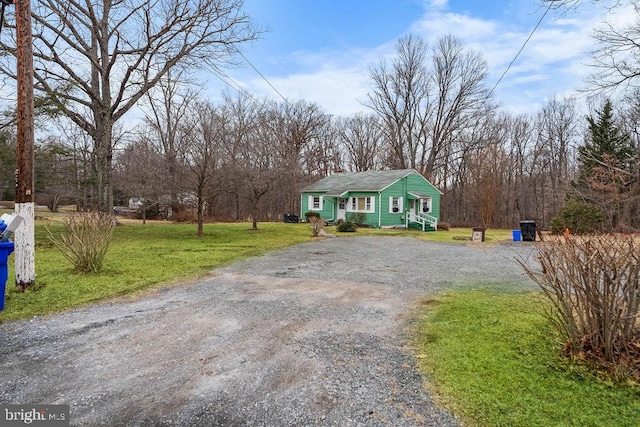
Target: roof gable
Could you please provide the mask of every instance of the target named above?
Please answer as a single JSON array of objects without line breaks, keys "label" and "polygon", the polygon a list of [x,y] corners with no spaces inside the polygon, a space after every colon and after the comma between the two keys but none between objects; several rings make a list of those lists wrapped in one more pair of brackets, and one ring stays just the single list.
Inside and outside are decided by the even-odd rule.
[{"label": "roof gable", "polygon": [[404,169],[400,170],[371,171],[346,173],[337,173],[324,178],[302,189],[302,192],[323,192],[329,195],[339,196],[347,192],[366,192],[371,191],[379,192],[405,176],[414,173],[420,175],[413,169]]}]

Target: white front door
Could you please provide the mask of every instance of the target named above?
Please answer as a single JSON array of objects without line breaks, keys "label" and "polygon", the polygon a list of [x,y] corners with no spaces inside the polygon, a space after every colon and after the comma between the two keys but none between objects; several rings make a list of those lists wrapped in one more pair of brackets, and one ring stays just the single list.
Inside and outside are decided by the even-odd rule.
[{"label": "white front door", "polygon": [[346,220],[346,209],[347,199],[341,198],[339,198],[338,201],[337,216],[336,220]]}]

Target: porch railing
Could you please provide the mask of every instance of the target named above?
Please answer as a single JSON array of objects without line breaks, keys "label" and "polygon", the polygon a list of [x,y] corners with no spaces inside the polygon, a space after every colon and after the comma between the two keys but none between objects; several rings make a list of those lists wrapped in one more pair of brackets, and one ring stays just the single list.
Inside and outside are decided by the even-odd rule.
[{"label": "porch railing", "polygon": [[422,213],[417,214],[410,212],[406,212],[405,217],[405,227],[409,228],[408,227],[409,223],[412,222],[420,224],[422,228],[422,231],[425,231],[426,225],[428,225],[433,228],[437,230],[437,226],[438,220],[436,217],[426,214]]}]

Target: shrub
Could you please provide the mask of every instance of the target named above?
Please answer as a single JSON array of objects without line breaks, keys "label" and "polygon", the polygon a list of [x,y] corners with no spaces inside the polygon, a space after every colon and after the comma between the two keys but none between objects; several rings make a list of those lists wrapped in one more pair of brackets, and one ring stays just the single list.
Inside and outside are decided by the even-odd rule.
[{"label": "shrub", "polygon": [[568,200],[556,217],[552,217],[550,224],[552,233],[557,234],[564,232],[567,227],[572,234],[579,234],[592,233],[600,230],[604,220],[604,216],[599,208],[591,204],[577,200]]},{"label": "shrub", "polygon": [[541,270],[534,270],[521,262],[526,272],[542,289],[553,308],[546,314],[559,332],[564,343],[563,352],[572,359],[595,363],[598,371],[605,371],[614,379],[631,378],[636,381],[640,381],[640,296],[640,242],[634,235],[593,235],[562,239],[556,239],[540,244],[538,248]]},{"label": "shrub", "polygon": [[320,215],[318,212],[310,211],[304,213],[304,215],[307,221],[310,221],[311,218],[319,218],[320,216]]},{"label": "shrub", "polygon": [[441,222],[437,224],[437,230],[440,231],[449,231],[450,229],[450,224],[446,222]]},{"label": "shrub", "polygon": [[[168,217],[168,213],[166,209],[162,207],[159,203],[154,203],[142,206],[141,206],[136,209],[135,218],[138,219],[147,219],[151,220],[158,219],[163,219]],[[142,212],[144,208],[145,212]]]},{"label": "shrub", "polygon": [[355,232],[357,227],[355,223],[348,221],[344,221],[346,222],[343,222],[337,226],[337,231],[342,232]]},{"label": "shrub", "polygon": [[314,237],[318,237],[318,236],[323,229],[324,227],[324,219],[323,219],[318,216],[313,216],[313,215],[308,217],[308,219],[310,223],[312,231],[312,236]]},{"label": "shrub", "polygon": [[80,212],[70,212],[64,217],[64,231],[57,237],[48,229],[48,236],[51,241],[74,266],[77,271],[84,273],[94,273],[100,271],[116,224],[115,218],[110,214],[99,212],[84,213]]},{"label": "shrub", "polygon": [[350,222],[354,224],[358,227],[362,227],[363,226],[366,219],[366,214],[362,213],[350,213],[347,222]]}]

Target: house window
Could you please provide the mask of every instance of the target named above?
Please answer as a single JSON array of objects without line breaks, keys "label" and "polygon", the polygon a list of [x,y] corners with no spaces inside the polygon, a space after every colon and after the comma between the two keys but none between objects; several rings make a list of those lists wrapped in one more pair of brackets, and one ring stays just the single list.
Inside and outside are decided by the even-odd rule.
[{"label": "house window", "polygon": [[398,213],[402,212],[403,208],[403,198],[401,197],[390,197],[389,200],[389,212],[392,213]]},{"label": "house window", "polygon": [[347,200],[342,198],[339,199],[339,204],[338,208],[341,210],[346,210],[346,206]]},{"label": "house window", "polygon": [[352,212],[370,212],[368,213],[374,212],[374,197],[351,197],[350,210]]},{"label": "house window", "polygon": [[322,201],[322,196],[309,196],[309,210],[320,211],[322,210],[322,205],[323,199]]}]

